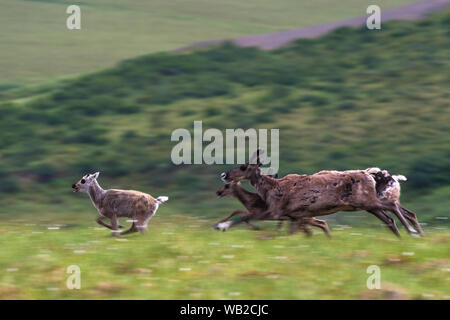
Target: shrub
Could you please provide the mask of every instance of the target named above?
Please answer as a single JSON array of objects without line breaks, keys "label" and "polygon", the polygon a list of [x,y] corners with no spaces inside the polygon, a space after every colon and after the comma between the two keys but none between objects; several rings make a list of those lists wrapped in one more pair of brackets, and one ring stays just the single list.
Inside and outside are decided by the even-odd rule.
[{"label": "shrub", "polygon": [[57,172],[54,168],[50,163],[42,162],[43,163],[38,163],[30,167],[27,171],[31,173],[36,176],[38,182],[45,183],[47,183],[53,180]]},{"label": "shrub", "polygon": [[206,116],[209,117],[217,116],[221,114],[221,109],[216,107],[208,107],[205,112]]},{"label": "shrub", "polygon": [[75,132],[74,134],[70,135],[66,138],[65,137],[65,142],[73,143],[90,144],[105,144],[109,141],[107,139],[103,137],[103,135],[106,131],[105,129],[89,127],[83,127],[83,128]]},{"label": "shrub", "polygon": [[327,105],[329,103],[329,99],[325,96],[320,94],[307,94],[302,97],[301,101],[311,103],[312,105],[319,106]]},{"label": "shrub", "polygon": [[352,110],[357,108],[356,104],[350,101],[346,101],[348,102],[344,102],[340,104],[339,104],[337,108],[340,110]]},{"label": "shrub", "polygon": [[7,178],[1,178],[0,181],[0,192],[7,193],[16,193],[20,191],[21,191],[21,186],[20,182],[16,179],[9,177],[5,177]]}]

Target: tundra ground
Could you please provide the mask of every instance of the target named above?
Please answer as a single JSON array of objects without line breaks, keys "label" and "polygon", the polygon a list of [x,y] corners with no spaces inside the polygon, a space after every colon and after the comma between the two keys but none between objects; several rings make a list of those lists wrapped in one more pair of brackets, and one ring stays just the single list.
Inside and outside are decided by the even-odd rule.
[{"label": "tundra ground", "polygon": [[[428,228],[426,238],[411,238],[404,232],[400,241],[382,227],[368,228],[332,225],[333,239],[329,240],[320,232],[309,238],[301,234],[289,236],[286,231],[276,232],[274,223],[262,224],[262,231],[252,231],[242,227],[223,232],[214,231],[211,226],[215,220],[174,214],[158,215],[151,220],[147,236],[136,234],[117,239],[111,238],[110,231],[95,224],[91,215],[81,214],[76,218],[65,220],[59,224],[49,219],[34,218],[2,219],[0,232],[0,299],[431,299],[450,299],[450,235],[448,231]],[[66,286],[67,268],[72,264],[81,268],[81,290],[68,290]],[[366,288],[367,268],[372,264],[381,268],[381,290],[370,290]]]}]

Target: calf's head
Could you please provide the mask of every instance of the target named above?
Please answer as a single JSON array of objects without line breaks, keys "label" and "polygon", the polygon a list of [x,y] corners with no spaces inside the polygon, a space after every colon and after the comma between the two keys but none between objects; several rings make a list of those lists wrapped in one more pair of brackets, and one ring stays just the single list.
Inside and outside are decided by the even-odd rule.
[{"label": "calf's head", "polygon": [[86,192],[90,189],[89,188],[92,184],[98,177],[100,173],[98,172],[97,172],[93,174],[87,174],[83,176],[80,180],[72,185],[72,188],[74,192],[80,192],[78,191]]},{"label": "calf's head", "polygon": [[226,182],[239,181],[245,179],[249,179],[254,175],[258,173],[260,173],[260,168],[261,164],[254,164],[246,163],[241,165],[226,172],[221,173],[220,177],[222,181]]},{"label": "calf's head", "polygon": [[260,155],[263,151],[259,148],[251,158],[250,161],[243,164],[226,172],[221,173],[220,177],[222,181],[226,182],[239,181],[245,179],[250,179],[254,175],[260,173],[260,167],[263,165],[260,159]]},{"label": "calf's head", "polygon": [[231,195],[233,192],[234,187],[239,184],[241,183],[239,182],[230,182],[232,183],[227,183],[219,189],[218,189],[216,193],[219,197],[223,197]]},{"label": "calf's head", "polygon": [[228,183],[216,191],[217,196],[222,197],[230,195],[232,193],[231,188],[231,183]]}]

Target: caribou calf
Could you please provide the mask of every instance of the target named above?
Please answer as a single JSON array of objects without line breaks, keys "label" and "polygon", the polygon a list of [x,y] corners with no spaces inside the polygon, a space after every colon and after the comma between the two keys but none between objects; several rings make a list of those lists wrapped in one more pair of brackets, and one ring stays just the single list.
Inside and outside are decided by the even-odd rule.
[{"label": "caribou calf", "polygon": [[[95,172],[97,173],[84,175],[79,181],[72,185],[73,191],[77,192],[81,191],[87,193],[90,197],[93,204],[100,214],[95,222],[112,230],[112,235],[117,236],[119,232],[118,217],[125,217],[133,219],[132,226],[126,231],[120,233],[122,235],[139,231],[145,233],[148,222],[155,214],[160,204],[165,203],[169,198],[165,196],[161,196],[155,199],[148,194],[142,192],[131,190],[123,190],[113,189],[105,190],[101,188],[97,181],[100,172]],[[103,221],[106,217],[111,220],[111,226]]]}]

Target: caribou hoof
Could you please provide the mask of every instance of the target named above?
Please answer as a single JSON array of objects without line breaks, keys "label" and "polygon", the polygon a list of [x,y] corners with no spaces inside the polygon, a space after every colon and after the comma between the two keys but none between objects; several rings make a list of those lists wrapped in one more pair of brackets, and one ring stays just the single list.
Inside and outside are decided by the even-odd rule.
[{"label": "caribou hoof", "polygon": [[225,231],[231,226],[231,222],[229,220],[228,222],[224,222],[218,223],[215,225],[214,224],[214,229],[221,231]]}]

